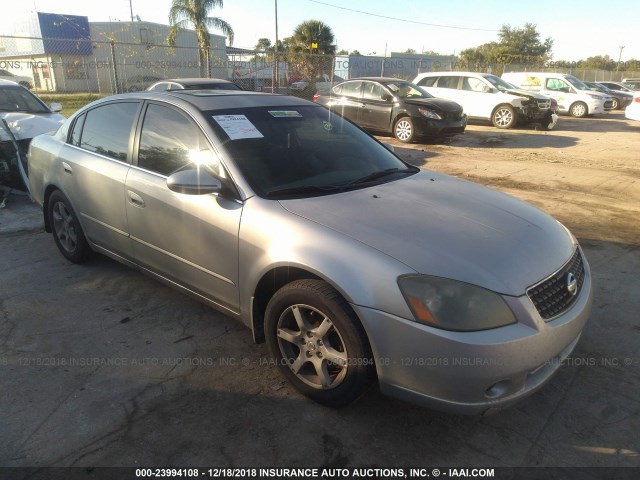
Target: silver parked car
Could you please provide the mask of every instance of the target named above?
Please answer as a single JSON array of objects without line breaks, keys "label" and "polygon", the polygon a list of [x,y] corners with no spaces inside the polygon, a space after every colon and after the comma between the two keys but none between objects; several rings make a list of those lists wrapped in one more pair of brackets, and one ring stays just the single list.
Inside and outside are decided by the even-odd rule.
[{"label": "silver parked car", "polygon": [[246,323],[256,341],[266,340],[281,372],[300,391],[324,405],[339,406],[353,401],[376,378],[382,392],[428,406],[456,412],[481,413],[507,406],[534,392],[552,376],[577,343],[591,308],[592,293],[589,266],[574,236],[556,220],[524,202],[476,184],[410,166],[354,124],[320,106],[298,98],[239,91],[186,91],[132,93],[101,99],[79,110],[52,136],[39,136],[31,143],[29,162],[31,189],[62,254],[73,263],[86,260],[94,250],[139,269]]}]

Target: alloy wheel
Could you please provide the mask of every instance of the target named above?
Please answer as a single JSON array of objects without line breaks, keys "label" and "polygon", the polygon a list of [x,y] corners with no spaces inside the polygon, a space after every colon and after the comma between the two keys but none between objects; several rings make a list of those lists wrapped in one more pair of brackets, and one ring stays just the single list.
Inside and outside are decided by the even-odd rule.
[{"label": "alloy wheel", "polygon": [[77,236],[75,223],[73,217],[67,207],[63,202],[57,201],[53,207],[53,229],[62,247],[70,254],[76,250],[77,246]]},{"label": "alloy wheel", "polygon": [[280,317],[277,324],[277,339],[279,348],[285,362],[296,377],[311,388],[326,390],[335,388],[344,380],[348,369],[348,354],[345,343],[340,333],[330,318],[315,308],[307,305],[295,304],[287,308]]}]

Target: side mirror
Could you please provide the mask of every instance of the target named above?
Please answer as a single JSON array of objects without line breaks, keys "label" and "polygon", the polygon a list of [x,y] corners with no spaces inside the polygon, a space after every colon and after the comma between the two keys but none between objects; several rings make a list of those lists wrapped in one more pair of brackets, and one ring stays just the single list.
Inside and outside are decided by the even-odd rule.
[{"label": "side mirror", "polygon": [[51,102],[50,108],[52,112],[59,112],[62,110],[62,106],[61,104],[57,102],[53,102],[52,104]]},{"label": "side mirror", "polygon": [[382,142],[382,143],[386,149],[387,148],[389,151],[394,152],[395,152],[394,146],[386,142]]},{"label": "side mirror", "polygon": [[219,179],[216,178],[201,168],[202,169],[186,170],[180,171],[173,174],[167,178],[167,185],[169,189],[175,192],[192,195],[200,195],[220,192],[222,185]]}]

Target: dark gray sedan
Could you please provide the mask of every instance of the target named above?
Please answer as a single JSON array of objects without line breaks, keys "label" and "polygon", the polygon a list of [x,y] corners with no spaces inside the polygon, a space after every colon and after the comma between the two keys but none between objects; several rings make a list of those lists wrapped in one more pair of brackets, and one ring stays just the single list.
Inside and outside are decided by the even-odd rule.
[{"label": "dark gray sedan", "polygon": [[355,400],[373,379],[384,393],[429,406],[457,412],[480,413],[505,407],[533,393],[549,379],[577,344],[591,308],[592,288],[589,266],[575,237],[556,220],[524,202],[476,184],[410,166],[350,121],[316,104],[292,97],[245,92],[185,91],[127,94],[101,99],[79,110],[53,135],[38,136],[31,144],[29,163],[32,196],[42,206],[45,223],[62,254],[72,262],[84,262],[96,251],[136,268],[247,324],[257,342],[267,340],[274,363],[293,386],[314,400],[333,407]]},{"label": "dark gray sedan", "polygon": [[342,115],[365,129],[375,132],[392,133],[398,140],[408,143],[421,137],[440,138],[464,133],[468,118],[458,103],[442,98],[436,98],[417,85],[400,79],[377,77],[353,79],[337,85],[327,94],[316,94],[312,100]]}]

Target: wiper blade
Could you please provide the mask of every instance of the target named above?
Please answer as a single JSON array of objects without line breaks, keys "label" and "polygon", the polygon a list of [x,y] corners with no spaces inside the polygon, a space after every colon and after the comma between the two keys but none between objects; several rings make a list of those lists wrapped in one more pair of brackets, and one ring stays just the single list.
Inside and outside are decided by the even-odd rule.
[{"label": "wiper blade", "polygon": [[352,185],[371,182],[389,175],[400,172],[402,173],[415,172],[411,169],[405,169],[401,170],[396,167],[391,168],[369,174],[353,181],[346,185]]},{"label": "wiper blade", "polygon": [[303,186],[292,187],[277,189],[266,192],[266,196],[269,197],[281,195],[295,194],[302,193],[325,193],[344,189],[344,186],[338,186],[328,185],[324,186],[310,185],[301,185]]}]

